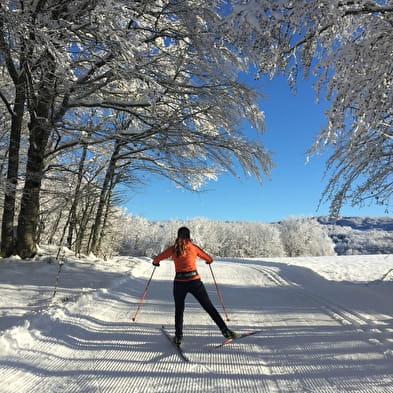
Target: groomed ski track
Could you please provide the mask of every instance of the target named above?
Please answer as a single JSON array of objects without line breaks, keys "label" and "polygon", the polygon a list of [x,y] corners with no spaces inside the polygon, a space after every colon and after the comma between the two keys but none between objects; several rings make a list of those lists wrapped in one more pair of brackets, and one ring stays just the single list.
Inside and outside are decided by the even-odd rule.
[{"label": "groomed ski track", "polygon": [[[223,340],[217,328],[191,296],[187,297],[183,348],[191,362],[183,362],[159,329],[162,324],[173,331],[172,262],[166,261],[157,269],[144,304],[136,322],[130,321],[152,269],[150,262],[141,260],[132,269],[129,274],[112,282],[110,288],[83,295],[51,310],[42,310],[31,317],[28,332],[34,336],[34,346],[20,344],[18,351],[0,357],[0,377],[7,389],[0,393],[94,393],[128,393],[261,393],[314,392],[318,393],[359,392],[366,393],[393,392],[393,308],[386,310],[373,286],[329,282],[306,269],[271,261],[244,260],[234,261],[217,260],[212,265],[231,319],[228,325],[236,331],[243,332],[258,329],[260,333],[216,349],[212,348]],[[222,312],[208,268],[199,262],[201,276],[217,309]]]}]

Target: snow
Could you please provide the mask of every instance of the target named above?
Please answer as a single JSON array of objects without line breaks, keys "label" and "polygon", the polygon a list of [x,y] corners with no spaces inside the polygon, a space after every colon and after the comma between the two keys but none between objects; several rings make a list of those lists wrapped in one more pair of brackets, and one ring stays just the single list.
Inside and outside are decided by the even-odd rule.
[{"label": "snow", "polygon": [[[63,261],[58,287],[53,297],[59,266],[57,259],[42,251],[32,262],[13,258],[0,260],[0,393],[108,392],[175,393],[202,392],[206,393],[301,392],[393,392],[393,311],[391,301],[393,293],[393,255],[250,259],[216,259],[212,266],[230,318],[229,326],[239,332],[259,329],[259,333],[218,349],[212,348],[224,339],[207,315],[191,297],[186,299],[184,351],[192,362],[183,362],[159,330],[163,324],[172,332],[174,311],[171,289],[173,274],[172,261],[165,261],[156,269],[144,303],[135,321],[131,321],[153,269],[149,258],[119,257],[104,261],[93,257],[76,257],[69,252]],[[199,269],[212,300],[222,312],[210,271],[200,260]]]}]

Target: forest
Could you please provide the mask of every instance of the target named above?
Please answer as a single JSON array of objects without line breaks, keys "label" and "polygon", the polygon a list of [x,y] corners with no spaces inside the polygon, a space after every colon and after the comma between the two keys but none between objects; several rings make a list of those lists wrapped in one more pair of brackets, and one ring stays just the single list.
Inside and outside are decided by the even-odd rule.
[{"label": "forest", "polygon": [[[188,220],[150,221],[141,217],[119,212],[117,220],[111,223],[111,228],[102,244],[102,252],[105,257],[110,258],[115,255],[154,256],[167,247],[172,245],[179,227],[185,225],[191,229],[192,240],[214,257],[252,258],[351,255],[384,254],[393,254],[393,218],[387,217],[342,217],[334,219],[322,216],[318,217],[289,217],[279,222],[272,223],[231,221],[216,221],[203,218],[196,218]],[[46,234],[42,239],[44,244],[49,244],[49,238]],[[53,244],[58,244],[58,239],[52,239]]]},{"label": "forest", "polygon": [[[140,187],[159,176],[169,178],[176,186],[193,191],[224,173],[252,175],[263,185],[274,165],[272,153],[262,143],[260,136],[265,130],[264,113],[260,106],[263,90],[251,86],[246,80],[284,75],[295,94],[297,80],[312,77],[315,82],[315,99],[329,102],[325,125],[310,143],[309,158],[326,150],[330,155],[326,163],[326,186],[320,199],[330,201],[330,216],[338,217],[343,204],[381,203],[389,211],[393,187],[392,74],[391,69],[393,5],[389,0],[300,0],[296,1],[142,0],[5,0],[0,3],[0,182],[1,257],[17,255],[23,259],[33,257],[42,242],[64,246],[78,253],[101,255],[124,250],[150,254],[168,242],[159,229],[163,223],[149,225],[151,233],[138,234],[138,218],[125,217],[121,209],[124,187]],[[217,223],[209,244],[214,254],[269,255],[296,255],[304,252],[304,243],[310,244],[308,253],[314,254],[335,252],[327,236],[314,221],[307,222],[311,229],[303,230],[302,220],[286,219],[279,226],[260,224],[236,225]],[[114,229],[125,226],[133,238],[119,241]],[[249,137],[242,132],[244,121],[252,126],[255,134]],[[202,234],[202,224],[195,224],[202,242],[207,242],[210,235]],[[150,249],[138,245],[150,237]],[[302,233],[297,242],[290,232]]]}]

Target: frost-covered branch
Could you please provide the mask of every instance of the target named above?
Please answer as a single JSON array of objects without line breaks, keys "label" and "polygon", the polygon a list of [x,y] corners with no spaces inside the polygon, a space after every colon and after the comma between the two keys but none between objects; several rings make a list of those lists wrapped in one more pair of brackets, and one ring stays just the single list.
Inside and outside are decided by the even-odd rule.
[{"label": "frost-covered branch", "polygon": [[296,83],[300,78],[312,75],[317,98],[330,101],[330,107],[326,113],[327,123],[318,135],[315,143],[308,153],[313,154],[330,147],[334,151],[328,162],[328,171],[335,168],[324,195],[332,202],[331,210],[337,214],[342,205],[349,202],[358,205],[371,198],[389,208],[392,191],[390,186],[393,173],[392,163],[393,147],[391,136],[393,132],[392,94],[393,76],[391,63],[392,45],[393,5],[391,1],[360,0],[356,1],[326,0],[269,1],[265,0],[251,0],[246,3],[236,1],[232,3],[231,13],[222,23],[225,31],[250,57],[258,62],[260,72],[272,76],[285,72],[291,87],[296,88]]}]

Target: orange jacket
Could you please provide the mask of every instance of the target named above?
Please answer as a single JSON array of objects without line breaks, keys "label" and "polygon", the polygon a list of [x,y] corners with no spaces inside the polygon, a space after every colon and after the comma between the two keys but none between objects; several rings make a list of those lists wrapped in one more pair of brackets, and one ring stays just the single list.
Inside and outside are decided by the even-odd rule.
[{"label": "orange jacket", "polygon": [[[197,270],[196,261],[198,256],[199,257],[209,263],[213,262],[213,258],[206,253],[200,248],[192,243],[191,240],[187,240],[186,243],[185,254],[179,257],[175,254],[173,245],[159,254],[153,259],[153,264],[158,264],[161,260],[166,259],[172,257],[175,265],[175,269],[176,273],[183,273]],[[198,274],[190,278],[180,280],[176,279],[176,281],[187,281],[194,280],[200,278]]]}]

